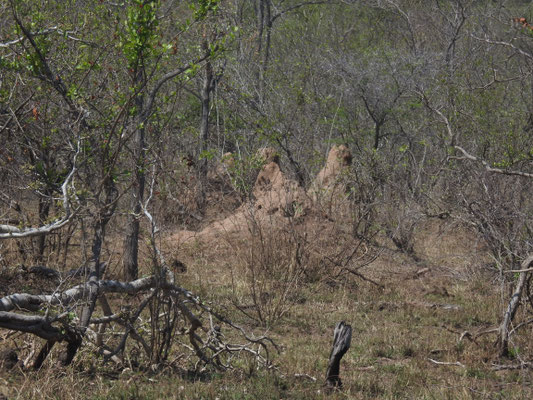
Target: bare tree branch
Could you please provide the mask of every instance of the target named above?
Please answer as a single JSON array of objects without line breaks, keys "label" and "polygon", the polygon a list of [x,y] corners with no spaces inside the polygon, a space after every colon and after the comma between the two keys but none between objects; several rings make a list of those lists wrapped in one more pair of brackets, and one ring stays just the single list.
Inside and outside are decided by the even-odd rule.
[{"label": "bare tree branch", "polygon": [[[84,283],[62,292],[50,295],[34,295],[22,293],[9,295],[0,299],[0,311],[10,311],[14,309],[19,309],[35,311],[45,304],[66,306],[84,297],[89,289],[89,283]],[[150,289],[155,287],[155,278],[152,276],[129,282],[124,282],[113,280],[103,280],[97,281],[97,289],[99,293],[126,293],[133,294]]]},{"label": "bare tree branch", "polygon": [[521,272],[518,279],[515,289],[512,295],[504,315],[504,317],[499,329],[499,337],[498,342],[500,353],[500,355],[505,356],[508,354],[508,345],[510,334],[509,329],[517,310],[526,284],[530,265],[533,264],[533,254],[531,254],[521,263],[521,270],[528,270],[525,272]]},{"label": "bare tree branch", "polygon": [[[89,42],[83,40],[72,35],[73,31],[64,31],[58,28],[58,26],[54,26],[49,28],[44,29],[37,32],[30,32],[32,37],[50,34],[51,33],[56,33],[61,36],[66,37],[75,41],[79,41],[88,44],[93,44]],[[28,38],[26,36],[22,36],[18,38],[7,42],[0,42],[0,48],[7,48],[13,45],[17,44]]]},{"label": "bare tree branch", "polygon": [[529,178],[533,178],[533,173],[529,173],[521,171],[513,170],[509,170],[493,167],[492,167],[484,160],[472,155],[462,148],[462,147],[455,145],[454,148],[462,153],[465,159],[481,163],[485,169],[489,172],[498,173],[498,174],[518,176]]},{"label": "bare tree branch", "polygon": [[467,152],[464,148],[456,144],[458,134],[453,129],[449,120],[440,110],[432,106],[424,94],[419,92],[419,94],[426,105],[431,111],[438,115],[445,125],[450,143],[450,146],[461,153],[463,157],[451,156],[449,158],[462,159],[467,159],[481,164],[484,168],[488,172],[514,176],[519,176],[529,178],[533,178],[533,173],[515,170],[509,170],[490,166],[488,162]]},{"label": "bare tree branch", "polygon": [[482,38],[472,35],[473,38],[479,41],[486,42],[486,43],[510,48],[515,51],[519,54],[529,59],[529,60],[533,60],[533,54],[527,52],[521,49],[509,42],[499,41],[494,40],[486,38]]},{"label": "bare tree branch", "polygon": [[80,141],[78,140],[76,153],[74,154],[73,161],[73,165],[71,170],[65,179],[61,187],[64,215],[60,218],[48,224],[35,228],[21,228],[10,225],[0,225],[0,239],[22,238],[43,235],[61,228],[69,223],[76,214],[76,210],[72,211],[69,198],[69,190],[71,190],[71,182],[77,170],[76,159],[80,152],[81,146]]},{"label": "bare tree branch", "polygon": [[53,326],[48,318],[44,316],[22,315],[12,312],[0,311],[0,327],[2,328],[34,334],[46,340],[62,341],[66,337],[62,330]]}]

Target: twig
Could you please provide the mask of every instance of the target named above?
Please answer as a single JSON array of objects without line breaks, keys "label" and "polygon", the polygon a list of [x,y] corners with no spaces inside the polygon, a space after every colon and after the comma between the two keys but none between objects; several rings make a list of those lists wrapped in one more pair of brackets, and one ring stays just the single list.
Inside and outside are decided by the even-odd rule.
[{"label": "twig", "polygon": [[511,170],[506,170],[499,168],[492,167],[484,160],[470,154],[465,150],[461,147],[457,145],[452,146],[457,150],[458,150],[463,154],[464,158],[468,159],[472,161],[478,162],[482,164],[486,171],[505,175],[520,176],[520,177],[533,178],[533,174],[521,171]]},{"label": "twig", "polygon": [[381,284],[367,277],[366,277],[357,271],[353,269],[347,267],[343,268],[348,272],[354,275],[355,275],[363,280],[368,282],[380,288],[380,289],[384,289],[385,288],[384,285]]},{"label": "twig", "polygon": [[492,370],[498,371],[501,370],[506,370],[527,369],[533,369],[533,363],[531,362],[523,362],[519,364],[503,365],[493,364]]},{"label": "twig", "polygon": [[520,323],[509,332],[509,335],[511,335],[517,330],[523,326],[525,326],[529,324],[533,323],[533,318],[531,319],[530,319],[521,323]]},{"label": "twig", "polygon": [[360,367],[357,367],[353,368],[354,370],[359,371],[368,371],[375,370],[375,366],[364,366]]},{"label": "twig", "polygon": [[318,379],[310,375],[303,373],[305,374],[301,374],[297,373],[298,374],[294,374],[294,377],[299,378],[304,378],[312,381],[314,382],[318,381],[316,380]]},{"label": "twig", "polygon": [[529,272],[533,271],[533,268],[525,268],[527,269],[511,270],[503,271],[503,273],[508,273],[506,274],[515,273],[522,273]]},{"label": "twig", "polygon": [[[517,176],[529,178],[533,178],[533,174],[521,171],[503,169],[490,166],[488,162],[469,153],[463,148],[457,144],[458,133],[454,131],[450,122],[443,112],[431,105],[425,94],[418,92],[424,102],[429,109],[439,116],[445,125],[448,134],[449,144],[452,148],[461,152],[463,156],[462,158],[479,163],[484,167],[486,171],[506,175]],[[448,157],[451,158],[459,158],[457,157]]]},{"label": "twig", "polygon": [[427,358],[429,361],[437,365],[442,365],[455,366],[459,366],[463,368],[466,368],[465,365],[457,361],[455,362],[445,362],[439,361],[429,358]]}]

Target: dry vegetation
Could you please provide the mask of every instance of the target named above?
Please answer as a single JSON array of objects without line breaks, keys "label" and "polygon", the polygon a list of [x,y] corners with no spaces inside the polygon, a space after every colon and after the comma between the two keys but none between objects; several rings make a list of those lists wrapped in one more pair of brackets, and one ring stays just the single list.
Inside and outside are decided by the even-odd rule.
[{"label": "dry vegetation", "polygon": [[[347,320],[354,328],[352,347],[344,358],[341,367],[344,389],[337,398],[508,398],[522,399],[531,397],[531,370],[497,370],[497,365],[510,364],[515,360],[500,360],[494,356],[494,335],[474,336],[497,325],[501,314],[501,295],[492,284],[490,271],[473,273],[472,260],[454,252],[454,247],[445,248],[434,246],[430,250],[455,258],[454,264],[442,265],[440,259],[420,265],[388,249],[382,260],[366,268],[364,272],[383,285],[383,289],[349,276],[335,281],[324,279],[302,285],[289,310],[270,328],[269,333],[282,348],[281,354],[274,359],[275,371],[255,370],[253,366],[221,375],[214,373],[203,376],[184,376],[169,366],[157,371],[119,369],[95,359],[91,352],[83,352],[74,366],[64,370],[48,366],[39,372],[23,372],[17,368],[2,371],[3,390],[9,398],[103,398],[273,398],[323,398],[323,381],[333,326],[339,320]],[[179,280],[211,302],[232,311],[235,280],[236,268],[242,267],[238,258],[247,254],[237,254],[233,260],[207,248],[193,247],[185,261],[188,271]],[[22,347],[34,340],[3,332],[2,348]],[[516,357],[530,353],[530,342],[527,338],[515,344]],[[244,316],[233,310],[233,319],[252,324]],[[438,234],[434,229],[426,238],[437,240]],[[454,236],[449,233],[442,239],[449,240]],[[431,360],[450,364],[439,365]],[[307,375],[318,379],[314,383]]]},{"label": "dry vegetation", "polygon": [[[213,305],[228,318],[252,331],[268,334],[280,346],[270,368],[262,368],[251,358],[243,358],[229,371],[221,373],[209,368],[201,372],[186,368],[179,346],[170,350],[171,355],[166,362],[151,367],[144,362],[135,348],[128,348],[124,364],[116,365],[95,355],[90,346],[83,347],[73,365],[65,369],[57,366],[53,352],[39,372],[24,371],[20,363],[14,366],[4,359],[0,378],[4,384],[1,392],[8,398],[62,399],[257,398],[359,398],[363,399],[412,398],[501,398],[520,399],[531,397],[531,369],[515,367],[533,351],[527,334],[513,337],[510,359],[498,358],[495,346],[495,334],[507,296],[495,283],[498,277],[487,251],[477,234],[452,219],[430,218],[420,220],[414,230],[412,247],[415,257],[398,249],[386,234],[376,233],[371,242],[363,245],[351,235],[349,198],[342,194],[329,204],[332,213],[328,215],[310,204],[297,215],[279,210],[279,203],[288,204],[286,195],[294,190],[294,186],[276,185],[272,175],[263,174],[263,195],[270,198],[268,205],[260,198],[224,219],[224,224],[214,220],[192,237],[190,231],[164,232],[160,243],[167,259],[173,260],[175,280]],[[342,391],[328,395],[323,385],[333,326],[342,319],[353,326],[352,346],[341,363]],[[4,267],[2,274],[2,295],[18,291],[37,292],[56,289],[55,280],[18,269]],[[21,333],[2,331],[2,350],[14,349],[22,361],[40,340]],[[110,265],[108,276],[120,275],[120,245],[111,240],[103,252]],[[15,242],[5,242],[3,254],[14,266],[18,258]],[[147,245],[142,251],[144,265],[150,265],[150,249]],[[52,252],[48,263],[57,265]],[[245,218],[241,215],[246,208],[251,213]],[[527,315],[518,315],[515,320],[527,319]],[[120,297],[110,300],[120,305]],[[130,298],[130,305],[138,300]]]},{"label": "dry vegetation", "polygon": [[[7,0],[0,4],[0,399],[278,399],[282,398],[429,399],[533,399],[533,185],[533,56],[532,3],[519,0],[252,0]],[[333,328],[345,338],[352,336],[351,347],[341,360],[339,391],[324,385],[330,364]],[[339,382],[334,372],[327,383]]]}]

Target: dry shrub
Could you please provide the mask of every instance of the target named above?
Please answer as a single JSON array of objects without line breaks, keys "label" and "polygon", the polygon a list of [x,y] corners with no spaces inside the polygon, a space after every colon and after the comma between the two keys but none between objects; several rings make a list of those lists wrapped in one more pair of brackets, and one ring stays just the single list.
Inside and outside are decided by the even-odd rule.
[{"label": "dry shrub", "polygon": [[230,241],[235,255],[235,264],[232,270],[232,295],[235,306],[247,316],[263,326],[270,327],[284,316],[294,305],[305,301],[306,294],[311,286],[324,285],[336,287],[340,281],[345,281],[349,278],[368,280],[361,272],[361,268],[368,265],[376,258],[378,253],[368,245],[368,241],[355,235],[351,223],[322,216],[319,211],[309,211],[307,215],[297,218],[272,218],[265,222],[249,217],[248,222],[248,231],[246,236]]},{"label": "dry shrub", "polygon": [[305,234],[301,234],[292,225],[278,226],[274,223],[261,224],[253,220],[249,220],[249,236],[243,239],[236,240],[231,244],[234,249],[236,258],[236,265],[232,272],[232,284],[233,300],[238,309],[265,327],[269,327],[281,318],[299,298],[298,292],[310,266],[310,245]]}]

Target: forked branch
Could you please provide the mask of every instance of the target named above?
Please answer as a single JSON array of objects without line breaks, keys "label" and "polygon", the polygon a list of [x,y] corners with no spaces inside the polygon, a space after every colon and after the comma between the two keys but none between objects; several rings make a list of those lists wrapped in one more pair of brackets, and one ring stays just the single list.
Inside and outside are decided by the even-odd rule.
[{"label": "forked branch", "polygon": [[[33,363],[33,368],[40,368],[55,343],[67,342],[66,352],[62,358],[66,366],[72,361],[83,340],[91,339],[83,334],[75,322],[81,318],[77,311],[84,308],[89,285],[96,285],[97,297],[103,297],[107,293],[126,293],[130,295],[146,294],[143,301],[126,313],[110,314],[108,309],[106,316],[91,319],[90,324],[96,326],[117,324],[123,331],[120,340],[110,349],[102,338],[92,343],[97,353],[105,355],[104,360],[112,358],[119,360],[116,356],[125,352],[127,340],[131,337],[143,346],[149,360],[152,356],[154,351],[149,344],[154,342],[150,336],[156,330],[143,328],[143,312],[155,298],[172,305],[172,312],[181,315],[188,328],[182,328],[178,331],[187,338],[190,344],[183,347],[192,351],[192,356],[197,358],[196,366],[212,365],[219,370],[232,368],[231,361],[236,355],[251,354],[261,365],[270,366],[268,348],[273,342],[267,337],[251,337],[241,328],[215,312],[189,291],[172,283],[167,283],[164,276],[154,275],[130,282],[124,282],[112,280],[99,280],[95,282],[86,282],[66,290],[49,295],[13,294],[0,299],[0,328],[32,334],[47,341]],[[238,344],[227,343],[220,326],[225,326],[237,332],[246,342]],[[104,336],[104,330],[95,329],[100,336]],[[31,316],[26,312],[40,312]],[[213,325],[213,319],[221,325]],[[209,324],[202,320],[208,318]],[[161,318],[160,314],[154,318]],[[222,359],[226,353],[226,360]]]},{"label": "forked branch", "polygon": [[23,238],[44,235],[61,228],[69,223],[76,214],[76,210],[72,210],[70,200],[69,192],[72,192],[72,181],[77,169],[76,161],[81,149],[80,141],[78,140],[76,152],[75,152],[72,163],[72,168],[61,186],[62,200],[64,215],[52,222],[39,227],[29,228],[22,228],[11,225],[0,225],[0,239],[6,239]]}]

